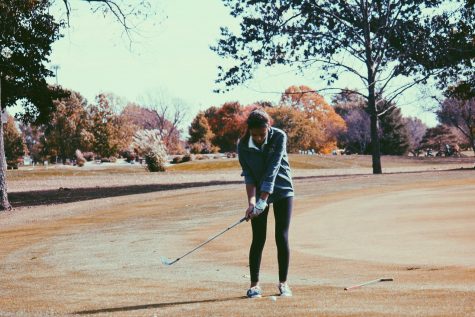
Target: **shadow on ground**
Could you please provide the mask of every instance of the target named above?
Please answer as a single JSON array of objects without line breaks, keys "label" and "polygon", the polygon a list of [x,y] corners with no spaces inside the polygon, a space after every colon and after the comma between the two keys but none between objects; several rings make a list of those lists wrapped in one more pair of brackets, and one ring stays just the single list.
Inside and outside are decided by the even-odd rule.
[{"label": "shadow on ground", "polygon": [[197,187],[204,187],[220,185],[230,185],[243,183],[240,181],[211,181],[207,182],[191,182],[176,184],[154,184],[138,185],[106,187],[72,188],[64,188],[62,187],[58,189],[34,191],[16,192],[9,193],[9,201],[13,207],[35,206],[53,204],[68,203],[103,198],[122,196],[162,191],[174,190]]},{"label": "shadow on ground", "polygon": [[161,308],[177,306],[182,305],[202,303],[210,303],[231,301],[235,300],[246,299],[246,296],[238,296],[240,297],[235,297],[216,299],[209,299],[190,301],[173,302],[165,303],[146,304],[142,305],[130,306],[107,308],[93,310],[77,311],[72,314],[85,315],[98,314],[103,313],[122,312],[140,310],[146,309]]}]

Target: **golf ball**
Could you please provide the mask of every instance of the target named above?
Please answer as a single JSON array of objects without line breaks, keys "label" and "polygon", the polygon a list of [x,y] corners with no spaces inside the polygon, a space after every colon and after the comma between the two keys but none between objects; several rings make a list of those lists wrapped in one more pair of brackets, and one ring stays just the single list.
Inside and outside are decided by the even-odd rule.
[{"label": "golf ball", "polygon": [[270,300],[275,301],[277,300],[276,296],[270,296]]}]

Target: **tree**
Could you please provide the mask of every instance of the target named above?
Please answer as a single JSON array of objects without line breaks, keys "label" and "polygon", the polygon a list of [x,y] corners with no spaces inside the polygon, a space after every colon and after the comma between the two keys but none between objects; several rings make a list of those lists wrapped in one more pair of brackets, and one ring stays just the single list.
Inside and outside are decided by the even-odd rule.
[{"label": "tree", "polygon": [[313,130],[312,124],[306,117],[304,113],[296,108],[283,105],[267,109],[266,109],[266,110],[273,120],[273,126],[286,132],[288,141],[287,148],[290,153],[297,153],[301,150],[311,150]]},{"label": "tree", "polygon": [[427,129],[427,130],[421,142],[423,147],[426,149],[431,149],[439,152],[437,153],[439,154],[446,150],[445,149],[445,145],[451,145],[453,146],[458,144],[458,140],[457,136],[453,133],[450,128],[444,125],[439,124],[435,127]]},{"label": "tree", "polygon": [[458,129],[464,136],[474,152],[475,154],[475,97],[468,100],[458,99],[448,97],[440,105],[440,109],[436,112],[439,122]]},{"label": "tree", "polygon": [[405,125],[401,111],[395,104],[381,102],[385,105],[382,107],[383,113],[380,118],[380,131],[381,149],[381,153],[387,155],[401,155],[406,154],[409,148],[409,139],[408,132]]},{"label": "tree", "polygon": [[29,123],[20,122],[19,128],[24,139],[25,145],[27,149],[28,155],[32,158],[33,162],[42,162],[44,159],[44,150],[43,150],[45,142],[44,135],[44,131],[45,129],[44,125],[37,125]]},{"label": "tree", "polygon": [[117,155],[118,151],[129,147],[132,141],[133,133],[134,131],[128,123],[122,120],[120,116],[115,113],[114,96],[107,94],[99,94],[96,98],[96,104],[89,105],[88,110],[89,123],[92,140],[92,150],[101,157],[106,157],[106,158]]},{"label": "tree", "polygon": [[366,101],[363,97],[351,90],[346,89],[335,95],[332,102],[336,113],[338,113],[345,121],[347,128],[346,133],[342,133],[339,135],[338,142],[340,147],[345,149],[345,153],[350,153],[367,154],[371,142],[370,119],[369,114],[365,111]]},{"label": "tree", "polygon": [[[142,0],[129,0],[125,1],[121,0],[81,0],[90,4],[92,11],[101,13],[105,16],[112,15],[122,27],[129,40],[131,40],[132,32],[136,29],[138,25],[150,16],[155,14],[150,1]],[[63,2],[66,12],[68,24],[69,24],[70,16],[73,10],[72,1],[70,0],[57,0]]]},{"label": "tree", "polygon": [[407,132],[409,139],[409,146],[408,151],[415,156],[419,156],[421,151],[422,139],[426,133],[427,127],[421,120],[415,117],[407,117],[403,119]]},{"label": "tree", "polygon": [[[283,93],[280,104],[292,107],[302,112],[305,116],[311,129],[310,140],[310,149],[314,149],[318,152],[328,154],[336,147],[336,139],[339,134],[346,130],[346,126],[345,122],[324,99],[322,96],[315,92],[310,87],[304,86],[291,86]],[[306,150],[309,148],[302,148]]]},{"label": "tree", "polygon": [[245,131],[245,122],[246,116],[243,107],[237,102],[228,102],[223,104],[220,108],[210,107],[205,113],[205,117],[206,117],[214,135],[213,144],[221,149],[222,152],[235,152],[238,139],[242,136]]},{"label": "tree", "polygon": [[[30,119],[45,120],[53,107],[54,92],[47,84],[45,78],[53,74],[44,66],[49,60],[49,56],[51,52],[51,44],[60,37],[60,23],[55,22],[53,16],[49,14],[50,1],[5,0],[0,3],[0,101],[1,109],[15,105],[19,100],[25,111],[24,119]],[[0,210],[12,209],[8,199],[7,191],[4,141],[3,125],[0,123]]]},{"label": "tree", "polygon": [[157,129],[159,125],[159,120],[157,112],[140,106],[140,105],[130,103],[121,111],[121,117],[126,121],[137,127],[137,129],[148,130]]},{"label": "tree", "polygon": [[84,143],[82,139],[89,128],[86,107],[87,109],[87,102],[78,92],[70,91],[68,97],[58,99],[54,101],[55,110],[52,112],[50,120],[45,126],[45,131],[46,145],[49,151],[50,157],[59,157],[63,162],[67,159],[73,159],[75,156],[75,150],[80,149],[85,150],[83,146]]},{"label": "tree", "polygon": [[[475,1],[471,0],[455,1],[455,10],[448,15],[448,18],[434,17],[431,22],[433,30],[437,30],[435,35],[436,39],[435,44],[424,54],[418,54],[413,58],[425,61],[420,61],[425,69],[442,68],[442,72],[438,75],[439,83],[439,88],[443,89],[448,87],[447,96],[453,98],[464,100],[469,100],[475,97]],[[428,54],[431,58],[425,58]]]},{"label": "tree", "polygon": [[345,148],[347,153],[352,153],[365,154],[369,153],[369,150],[371,142],[371,134],[369,126],[370,121],[370,117],[367,112],[363,109],[354,109],[344,116],[345,121],[347,126],[347,132],[340,136],[340,141],[341,147]]},{"label": "tree", "polygon": [[[342,72],[348,73],[361,83],[365,90],[361,95],[367,100],[367,111],[370,116],[373,168],[373,173],[377,174],[382,173],[380,151],[378,120],[381,110],[376,98],[378,93],[390,102],[407,89],[426,80],[435,73],[437,66],[425,69],[419,65],[425,60],[414,58],[421,54],[427,59],[437,39],[432,35],[437,31],[427,21],[425,12],[439,8],[444,1],[423,1],[419,0],[403,1],[374,1],[362,0],[336,1],[298,0],[267,1],[261,0],[222,0],[231,10],[231,15],[240,19],[240,34],[235,34],[227,28],[221,28],[222,37],[213,49],[222,57],[231,58],[236,62],[219,68],[218,82],[224,83],[228,87],[237,85],[251,78],[256,68],[260,65],[270,66],[277,64],[297,66],[301,69],[317,64],[321,65],[323,71],[321,77],[331,84],[337,80]],[[407,80],[402,84],[396,84],[395,79],[403,77]],[[445,15],[439,15],[439,20],[446,21],[450,18]]]},{"label": "tree", "polygon": [[[340,143],[348,152],[364,154],[371,153],[371,133],[369,128],[370,116],[367,112],[366,104],[366,100],[357,94],[349,90],[345,90],[334,97],[333,101],[336,112],[342,115],[348,128],[347,133],[340,134]],[[379,117],[380,123],[378,131],[381,147],[381,153],[387,155],[400,155],[407,152],[409,145],[409,136],[402,117],[401,110],[394,103],[390,103],[378,96],[377,101],[380,106],[381,113]]]},{"label": "tree", "polygon": [[22,136],[16,125],[15,121],[13,117],[9,115],[6,123],[4,129],[5,151],[6,159],[8,166],[18,166],[18,159],[26,153],[26,147]]},{"label": "tree", "polygon": [[205,116],[204,112],[199,112],[197,116],[193,120],[189,128],[189,137],[188,142],[190,145],[192,153],[210,153],[215,152],[220,149],[212,145],[212,141],[214,137],[214,135],[208,122]]},{"label": "tree", "polygon": [[160,91],[155,93],[149,94],[142,99],[144,99],[143,103],[146,109],[154,112],[153,117],[157,119],[157,125],[153,128],[160,131],[162,139],[170,154],[180,154],[184,152],[183,143],[181,140],[181,126],[186,116],[188,106],[187,106],[186,102],[178,98],[171,98],[165,93]]}]

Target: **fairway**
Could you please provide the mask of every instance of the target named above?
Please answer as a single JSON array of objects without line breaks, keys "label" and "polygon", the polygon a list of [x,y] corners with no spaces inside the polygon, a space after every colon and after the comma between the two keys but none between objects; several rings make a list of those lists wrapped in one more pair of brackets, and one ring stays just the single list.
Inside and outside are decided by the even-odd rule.
[{"label": "fairway", "polygon": [[[291,229],[291,262],[289,281],[295,297],[271,299],[276,294],[277,270],[275,245],[273,237],[273,217],[269,217],[270,223],[261,271],[264,298],[251,300],[244,297],[248,284],[248,249],[251,236],[249,223],[243,223],[172,266],[165,266],[160,263],[160,255],[175,259],[242,217],[246,203],[242,184],[214,185],[140,193],[60,204],[24,207],[0,216],[2,247],[0,251],[0,316],[61,316],[73,314],[91,316],[393,316],[475,316],[475,209],[475,170],[464,170],[370,175],[314,176],[295,180],[297,195]],[[379,278],[394,278],[393,282],[377,283],[349,291],[343,288]]]}]

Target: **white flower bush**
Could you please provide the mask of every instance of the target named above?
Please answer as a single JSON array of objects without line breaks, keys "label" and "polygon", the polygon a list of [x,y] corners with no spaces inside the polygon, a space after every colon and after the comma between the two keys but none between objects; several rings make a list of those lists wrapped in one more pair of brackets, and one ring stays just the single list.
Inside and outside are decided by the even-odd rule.
[{"label": "white flower bush", "polygon": [[133,138],[133,142],[131,146],[138,155],[144,157],[147,165],[148,170],[152,172],[165,171],[165,165],[167,161],[167,157],[166,148],[162,140],[159,130],[140,130],[136,132]]}]

